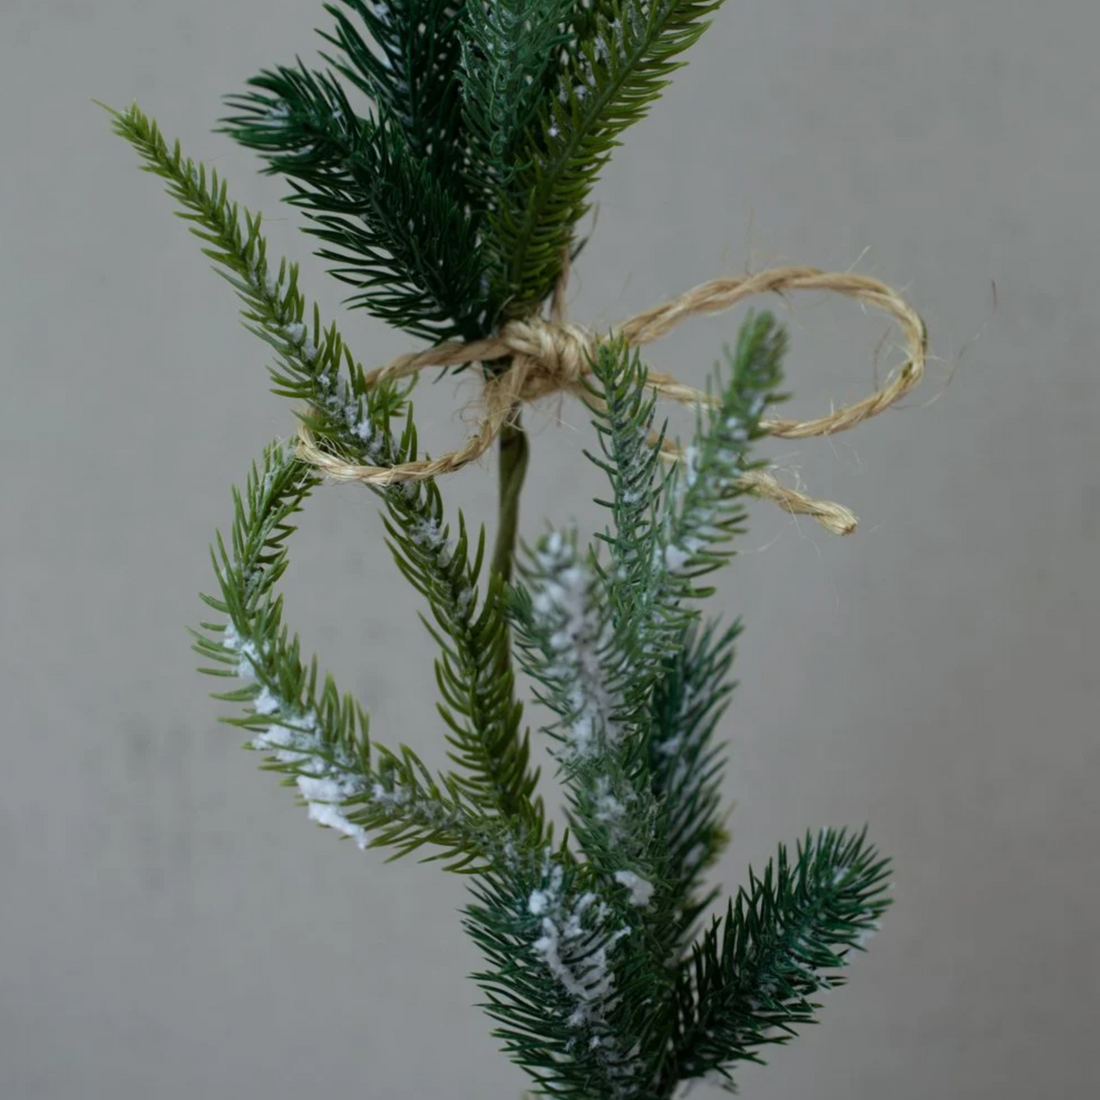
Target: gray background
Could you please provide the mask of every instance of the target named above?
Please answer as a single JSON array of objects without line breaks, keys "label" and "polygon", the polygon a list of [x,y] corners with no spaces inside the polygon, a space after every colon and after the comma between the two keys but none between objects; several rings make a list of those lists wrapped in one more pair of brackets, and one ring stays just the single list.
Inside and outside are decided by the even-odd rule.
[{"label": "gray background", "polygon": [[[783,261],[861,270],[903,287],[927,319],[938,360],[910,405],[832,443],[774,444],[770,454],[814,491],[853,505],[864,525],[844,541],[760,504],[718,602],[746,619],[735,705],[727,719],[735,841],[718,874],[728,886],[810,826],[865,822],[896,863],[896,909],[816,1028],[740,1079],[755,1100],[1086,1097],[1100,1085],[1093,1034],[1098,1020],[1097,644],[1100,454],[1098,133],[1100,8],[1091,0],[731,0],[651,117],[631,132],[598,189],[598,230],[572,285],[572,316],[601,326],[714,275]],[[229,515],[229,488],[268,439],[291,429],[290,409],[265,392],[264,349],[237,324],[233,299],[90,97],[121,106],[136,97],[188,151],[225,169],[237,197],[267,212],[273,248],[303,258],[305,290],[334,315],[340,296],[253,159],[210,131],[225,94],[264,64],[313,56],[321,4],[296,0],[7,4],[0,19],[2,313],[2,654],[4,779],[0,813],[0,1098],[275,1098],[344,1093],[388,1100],[516,1098],[526,1080],[498,1054],[465,975],[478,961],[457,923],[463,883],[411,862],[390,866],[315,827],[217,719],[183,629],[201,615],[196,591],[212,586],[205,546]],[[386,554],[370,496],[348,487],[323,491],[306,512],[286,585],[290,622],[372,709],[377,737],[443,760],[430,680],[430,644]],[[842,302],[802,296],[793,304],[792,411],[808,415],[867,391],[885,322]],[[524,531],[537,534],[546,516],[592,526],[597,479],[578,454],[592,436],[576,406],[536,413],[535,469],[526,494]],[[738,319],[697,321],[653,350],[654,362],[699,383]],[[420,393],[422,433],[438,450],[463,434],[453,411],[475,392],[446,381]],[[340,322],[360,358],[373,365],[406,348],[405,339],[357,313]],[[494,468],[489,462],[446,483],[450,503],[491,520]]]}]

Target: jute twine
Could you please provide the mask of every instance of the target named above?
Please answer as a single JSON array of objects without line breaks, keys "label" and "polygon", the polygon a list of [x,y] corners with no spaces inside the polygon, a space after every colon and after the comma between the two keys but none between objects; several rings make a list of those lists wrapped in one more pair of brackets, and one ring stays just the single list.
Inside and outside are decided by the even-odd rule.
[{"label": "jute twine", "polygon": [[[590,360],[601,337],[563,318],[569,264],[564,265],[553,296],[548,319],[538,315],[506,322],[495,335],[477,341],[442,343],[420,352],[401,355],[382,367],[364,374],[367,385],[404,378],[428,368],[445,368],[510,358],[509,368],[485,378],[482,394],[483,415],[476,430],[459,449],[438,456],[386,467],[352,464],[323,449],[306,424],[299,427],[298,455],[337,481],[355,481],[376,485],[431,479],[454,472],[483,455],[523,405],[559,393],[570,393],[592,404],[593,396],[583,382],[591,370]],[[867,275],[825,272],[811,267],[782,267],[755,274],[714,279],[633,316],[613,329],[630,347],[640,348],[656,341],[692,316],[721,312],[752,296],[793,291],[825,291],[841,294],[882,311],[894,318],[906,342],[907,358],[876,391],[857,402],[811,420],[769,419],[760,424],[770,435],[786,439],[802,439],[844,432],[888,409],[918,384],[924,372],[927,337],[922,319],[894,289]],[[756,496],[772,501],[790,513],[810,515],[833,534],[849,534],[858,526],[855,515],[840,504],[816,499],[781,483],[768,472],[747,471],[740,482]],[[687,405],[704,404],[713,399],[669,375],[650,371],[647,384],[659,396]],[[675,443],[666,440],[661,446],[672,461],[680,455]]]}]

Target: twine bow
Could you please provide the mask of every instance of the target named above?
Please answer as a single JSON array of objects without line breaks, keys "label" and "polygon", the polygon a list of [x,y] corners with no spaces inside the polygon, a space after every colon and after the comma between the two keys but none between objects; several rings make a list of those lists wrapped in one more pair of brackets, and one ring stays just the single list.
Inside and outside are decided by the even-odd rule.
[{"label": "twine bow", "polygon": [[[510,367],[485,379],[482,396],[484,413],[477,429],[460,448],[436,457],[389,466],[354,465],[323,449],[307,425],[299,425],[298,455],[335,480],[382,485],[433,478],[456,471],[483,455],[521,406],[560,392],[569,392],[591,403],[594,397],[584,384],[599,336],[564,319],[564,299],[569,270],[566,262],[555,289],[548,319],[537,315],[505,323],[495,335],[471,342],[449,341],[416,353],[404,354],[364,376],[367,385],[407,377],[427,368],[443,368],[510,358]],[[894,319],[904,336],[908,357],[876,391],[857,402],[811,420],[769,419],[760,425],[777,438],[800,439],[846,431],[886,410],[917,385],[924,373],[927,337],[922,319],[894,289],[867,275],[825,272],[809,267],[782,267],[751,275],[716,278],[628,319],[613,330],[631,348],[640,348],[658,340],[691,316],[722,312],[751,296],[814,289],[841,294],[885,312]],[[854,531],[858,522],[853,512],[836,503],[816,499],[783,484],[768,472],[757,470],[745,472],[740,483],[756,496],[772,501],[790,513],[811,515],[830,532],[843,535]],[[705,404],[714,399],[669,375],[651,371],[646,384],[660,396],[687,405]],[[670,461],[680,456],[676,443],[667,440],[661,445]]]}]

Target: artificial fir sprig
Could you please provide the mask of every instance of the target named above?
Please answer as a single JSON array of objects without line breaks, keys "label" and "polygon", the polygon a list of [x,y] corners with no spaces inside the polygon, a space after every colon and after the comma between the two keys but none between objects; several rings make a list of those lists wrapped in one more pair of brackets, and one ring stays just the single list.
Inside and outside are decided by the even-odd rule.
[{"label": "artificial fir sprig", "polygon": [[643,118],[681,63],[676,59],[706,31],[708,18],[723,0],[596,0],[578,20],[579,35],[574,41],[551,96],[547,97],[512,185],[505,190],[492,221],[508,263],[505,289],[512,315],[522,315],[546,297],[558,277],[564,247],[571,242],[575,225],[588,209],[587,197],[623,131]]},{"label": "artificial fir sprig", "polygon": [[[592,459],[608,474],[614,496],[608,504],[614,526],[601,536],[613,559],[602,569],[593,547],[580,556],[574,537],[555,533],[541,540],[514,598],[513,612],[523,667],[536,683],[536,696],[556,714],[549,728],[565,781],[570,826],[590,866],[641,910],[630,944],[634,960],[648,975],[648,1010],[633,1022],[645,1050],[660,1049],[672,1020],[677,966],[688,934],[710,898],[694,894],[700,872],[719,851],[724,836],[716,819],[718,756],[708,742],[726,693],[720,674],[728,667],[733,631],[705,630],[696,642],[698,610],[685,601],[706,594],[692,579],[729,559],[723,544],[741,523],[741,480],[763,411],[775,395],[785,337],[768,315],[749,317],[712,411],[701,420],[680,472],[661,479],[652,440],[654,403],[646,393],[647,371],[619,340],[601,346],[592,374],[603,387],[592,394],[603,451]],[[646,1073],[657,1074],[660,1068],[650,1061]]]},{"label": "artificial fir sprig", "polygon": [[458,69],[463,43],[460,31],[465,7],[450,0],[387,0],[383,2],[341,0],[323,6],[336,22],[335,30],[319,32],[324,39],[339,50],[339,56],[322,55],[335,69],[374,103],[383,117],[392,119],[405,135],[411,156],[424,160],[433,177],[447,181],[460,197],[467,150],[458,91]]},{"label": "artificial fir sprig", "polygon": [[539,774],[529,766],[529,737],[521,732],[522,706],[515,698],[505,613],[505,585],[499,574],[490,573],[484,600],[479,604],[476,590],[484,559],[484,530],[480,533],[472,561],[469,555],[469,535],[460,513],[458,538],[453,543],[443,519],[441,497],[433,482],[423,487],[410,487],[386,493],[388,513],[385,524],[395,559],[402,573],[429,602],[434,622],[425,622],[440,648],[435,673],[442,700],[437,707],[449,731],[450,756],[461,769],[453,781],[479,809],[506,817],[521,816],[541,830],[542,808],[538,800],[532,801]]},{"label": "artificial fir sprig", "polygon": [[[226,128],[242,145],[259,151],[268,163],[267,172],[284,175],[294,189],[288,200],[308,213],[308,231],[326,244],[316,254],[334,263],[332,274],[357,290],[347,301],[410,333],[430,339],[479,336],[487,327],[486,264],[479,239],[479,220],[466,212],[468,200],[455,173],[462,165],[438,164],[417,149],[435,129],[406,128],[379,107],[375,118],[358,117],[338,81],[330,73],[312,72],[301,66],[264,72],[249,82],[255,90],[230,99],[238,113],[225,120]],[[449,147],[439,135],[431,148]]]},{"label": "artificial fir sprig", "polygon": [[[306,300],[298,288],[296,265],[270,265],[258,218],[230,203],[225,183],[181,155],[178,144],[170,149],[154,123],[135,108],[113,114],[116,130],[135,145],[151,171],[168,181],[168,191],[182,206],[195,234],[210,245],[203,251],[216,262],[243,301],[245,325],[274,348],[278,362],[269,369],[276,393],[308,403],[301,415],[314,433],[343,454],[373,461],[400,462],[417,456],[416,432],[405,390],[388,383],[366,387],[363,370],[333,325],[322,333],[317,307],[311,336],[303,323]],[[530,801],[538,776],[529,768],[529,740],[520,731],[522,708],[515,699],[507,643],[502,581],[491,575],[483,602],[476,598],[483,557],[483,534],[471,562],[466,526],[460,515],[458,542],[450,541],[438,488],[430,482],[422,486],[398,486],[383,495],[390,518],[391,547],[402,571],[428,599],[436,625],[432,632],[443,648],[436,670],[444,694],[443,715],[449,726],[456,759],[466,771],[447,781],[479,804],[522,816],[529,827],[541,833],[541,804]],[[248,527],[239,514],[234,541]],[[403,429],[393,431],[397,418],[404,418]]]},{"label": "artificial fir sprig", "polygon": [[711,593],[694,582],[730,558],[729,541],[741,531],[746,515],[743,505],[747,492],[744,474],[760,465],[747,460],[750,445],[767,434],[760,422],[767,407],[783,398],[776,392],[787,336],[769,314],[751,315],[743,324],[735,353],[727,352],[727,378],[716,369],[711,388],[719,391],[697,423],[696,436],[665,479],[660,476],[659,451],[667,429],[654,433],[655,399],[647,390],[647,370],[637,353],[630,353],[621,340],[602,345],[593,365],[596,424],[603,456],[588,455],[608,476],[613,497],[604,503],[611,513],[614,527],[599,535],[610,551],[611,564],[605,572],[608,604],[625,639],[620,648],[643,658],[632,662],[625,690],[636,713],[644,708],[662,659],[683,649],[684,631],[695,612],[684,601]]},{"label": "artificial fir sprig", "polygon": [[818,1005],[809,998],[844,984],[845,977],[828,971],[843,966],[877,928],[888,901],[883,895],[889,865],[866,843],[865,830],[851,836],[843,830],[826,830],[799,843],[793,866],[783,845],[774,864],[769,862],[762,878],[750,872],[749,890],[741,889],[722,920],[716,918],[700,943],[693,947],[691,965],[682,968],[677,995],[679,1018],[672,1047],[676,1052],[662,1072],[666,1081],[683,1080],[715,1073],[732,1084],[729,1066],[736,1061],[760,1061],[758,1050],[765,1045],[787,1042],[795,1034],[794,1025],[812,1023]]},{"label": "artificial fir sprig", "polygon": [[[681,928],[685,933],[714,896],[694,897],[706,869],[714,864],[728,842],[721,809],[720,784],[725,755],[723,746],[715,743],[714,736],[733,688],[728,676],[734,658],[734,642],[740,632],[739,622],[724,627],[712,621],[704,625],[694,621],[684,633],[680,650],[667,660],[655,681],[650,705],[649,772],[654,798],[661,814],[657,830],[664,836],[667,855],[665,874],[670,880],[670,892],[683,901]],[[673,941],[684,946],[682,934]]]},{"label": "artificial fir sprig", "polygon": [[[246,326],[275,350],[277,361],[268,368],[277,394],[308,402],[307,418],[314,432],[360,456],[378,449],[374,435],[379,431],[390,448],[390,421],[407,411],[407,390],[387,383],[366,388],[363,371],[333,325],[323,330],[317,305],[307,312],[306,299],[298,288],[298,265],[269,261],[260,219],[229,200],[226,182],[182,154],[178,141],[170,148],[153,120],[134,106],[123,112],[110,111],[115,131],[135,147],[148,171],[166,180],[166,189],[182,208],[178,216],[192,223],[192,232],[208,245],[203,250],[238,293]],[[404,451],[415,444],[412,436],[396,449]]]},{"label": "artificial fir sprig", "polygon": [[[259,220],[229,201],[224,182],[167,143],[136,106],[112,119],[169,191],[242,302],[245,324],[274,350],[273,390],[302,404],[298,414],[323,454],[385,472],[373,483],[396,566],[426,601],[449,767],[434,775],[410,749],[387,750],[369,737],[367,711],[303,656],[275,588],[286,571],[293,520],[322,475],[299,451],[274,443],[234,498],[233,529],[213,550],[219,592],[203,598],[221,619],[202,623],[194,641],[210,672],[231,685],[217,697],[244,709],[229,718],[298,793],[316,822],[395,857],[419,851],[468,876],[472,894],[463,922],[486,959],[476,976],[506,1053],[532,1076],[538,1095],[588,1100],[670,1100],[681,1082],[712,1074],[731,1084],[735,1067],[815,1018],[815,993],[831,988],[884,911],[886,866],[861,834],[827,830],[780,854],[702,933],[704,915],[720,891],[704,882],[727,842],[720,792],[725,753],[715,734],[732,689],[728,676],[740,627],[703,619],[704,576],[728,561],[745,521],[744,500],[766,409],[778,395],[787,335],[768,313],[748,317],[677,464],[668,469],[646,364],[621,336],[598,342],[591,353],[589,397],[599,448],[588,456],[607,475],[606,526],[588,547],[569,529],[539,539],[512,578],[517,508],[528,451],[517,410],[501,432],[501,524],[493,554],[460,514],[449,523],[438,485],[391,477],[420,454],[409,386],[365,370],[299,289],[297,267],[269,259]],[[345,0],[330,5],[329,70],[277,67],[252,78],[224,126],[287,181],[336,275],[356,288],[351,300],[417,337],[474,339],[535,311],[552,289],[599,171],[625,128],[643,115],[721,0],[481,0]],[[530,676],[561,776],[569,831],[557,840],[544,816],[512,662]],[[357,112],[340,78],[371,101]],[[510,369],[507,360],[482,364],[493,378]]]},{"label": "artificial fir sprig", "polygon": [[463,28],[461,83],[465,127],[479,163],[486,167],[486,177],[476,182],[486,191],[484,207],[492,211],[500,199],[496,191],[509,187],[520,165],[516,154],[529,133],[544,99],[548,82],[557,76],[563,49],[570,37],[564,25],[574,5],[571,0],[505,0],[492,4],[471,4],[466,7]]},{"label": "artificial fir sprig", "polygon": [[510,838],[507,830],[474,815],[456,783],[437,783],[410,749],[395,754],[370,742],[366,711],[349,695],[340,695],[330,675],[320,680],[316,661],[303,662],[299,640],[283,624],[283,605],[272,589],[287,567],[286,540],[295,528],[288,522],[320,479],[315,471],[275,444],[266,450],[262,467],[252,469],[244,494],[235,493],[235,518],[228,547],[219,536],[214,561],[221,594],[203,597],[207,604],[227,618],[225,625],[206,622],[196,634],[195,650],[213,664],[202,670],[212,675],[248,680],[244,686],[216,693],[217,698],[248,706],[249,714],[225,720],[255,734],[250,746],[269,755],[269,767],[286,774],[299,790],[313,820],[355,839],[361,848],[379,843],[394,847],[399,856],[428,843],[438,846],[454,871],[490,864]]},{"label": "artificial fir sprig", "polygon": [[[740,529],[748,447],[761,436],[760,417],[775,395],[785,337],[768,314],[748,318],[719,399],[701,422],[684,461],[661,479],[657,457],[663,429],[653,441],[654,401],[646,392],[647,373],[638,356],[616,340],[601,346],[593,363],[593,376],[601,386],[593,401],[603,454],[589,457],[608,474],[614,496],[608,504],[614,526],[601,535],[612,561],[604,568],[593,551],[578,556],[574,538],[556,533],[542,540],[524,577],[532,591],[518,585],[512,608],[524,667],[559,720],[547,730],[559,742],[559,757],[569,778],[590,772],[590,785],[580,784],[576,797],[589,803],[588,822],[573,823],[582,838],[592,826],[617,850],[638,848],[641,860],[656,817],[650,772],[654,692],[688,645],[698,611],[685,601],[707,594],[693,579],[729,559],[724,543]],[[669,755],[680,748],[671,730],[660,751]],[[594,836],[584,846],[591,856]]]},{"label": "artificial fir sprig", "polygon": [[[334,273],[360,290],[350,300],[411,333],[439,339],[454,334],[468,338],[489,331],[501,308],[519,317],[550,294],[592,187],[624,129],[643,118],[723,0],[601,0],[590,5],[570,0],[503,0],[461,6],[438,0],[341,1],[360,23],[335,4],[325,5],[337,27],[320,33],[341,52],[324,58],[374,103],[371,116],[357,116],[334,74],[280,66],[250,79],[250,91],[228,98],[236,113],[223,120],[228,133],[266,158],[269,172],[284,174],[295,189],[290,201],[307,209],[312,223],[307,229],[328,243],[318,254],[339,264]],[[371,50],[361,30],[378,46]]]}]

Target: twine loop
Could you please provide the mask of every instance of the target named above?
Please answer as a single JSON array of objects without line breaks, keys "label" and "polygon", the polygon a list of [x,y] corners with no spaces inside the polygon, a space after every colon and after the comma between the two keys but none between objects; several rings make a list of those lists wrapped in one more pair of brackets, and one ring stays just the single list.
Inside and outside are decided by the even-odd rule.
[{"label": "twine loop", "polygon": [[[569,264],[565,262],[553,295],[548,319],[537,314],[505,323],[496,334],[478,341],[449,341],[420,352],[406,354],[363,376],[367,385],[407,377],[429,367],[443,368],[510,358],[509,368],[485,378],[482,395],[483,415],[475,433],[458,449],[437,457],[388,466],[350,464],[324,448],[305,424],[299,426],[298,454],[333,479],[379,485],[432,478],[454,472],[483,455],[523,405],[566,391],[592,403],[595,399],[584,383],[600,338],[583,327],[564,320],[564,306]],[[917,385],[924,373],[928,337],[922,319],[897,291],[867,275],[825,272],[811,267],[781,267],[755,274],[717,278],[631,317],[613,330],[630,348],[640,348],[661,338],[689,317],[725,311],[748,297],[799,290],[816,290],[840,294],[889,314],[904,336],[907,358],[875,391],[863,399],[811,420],[769,419],[760,424],[771,435],[792,440],[844,432],[888,409]],[[792,514],[809,514],[833,534],[850,534],[859,524],[853,512],[839,504],[815,499],[781,483],[767,471],[755,470],[745,472],[740,483],[755,495],[770,500]],[[649,371],[647,385],[661,397],[691,406],[717,400],[667,374]],[[661,445],[667,459],[676,460],[680,453],[675,443],[666,439]]]}]

